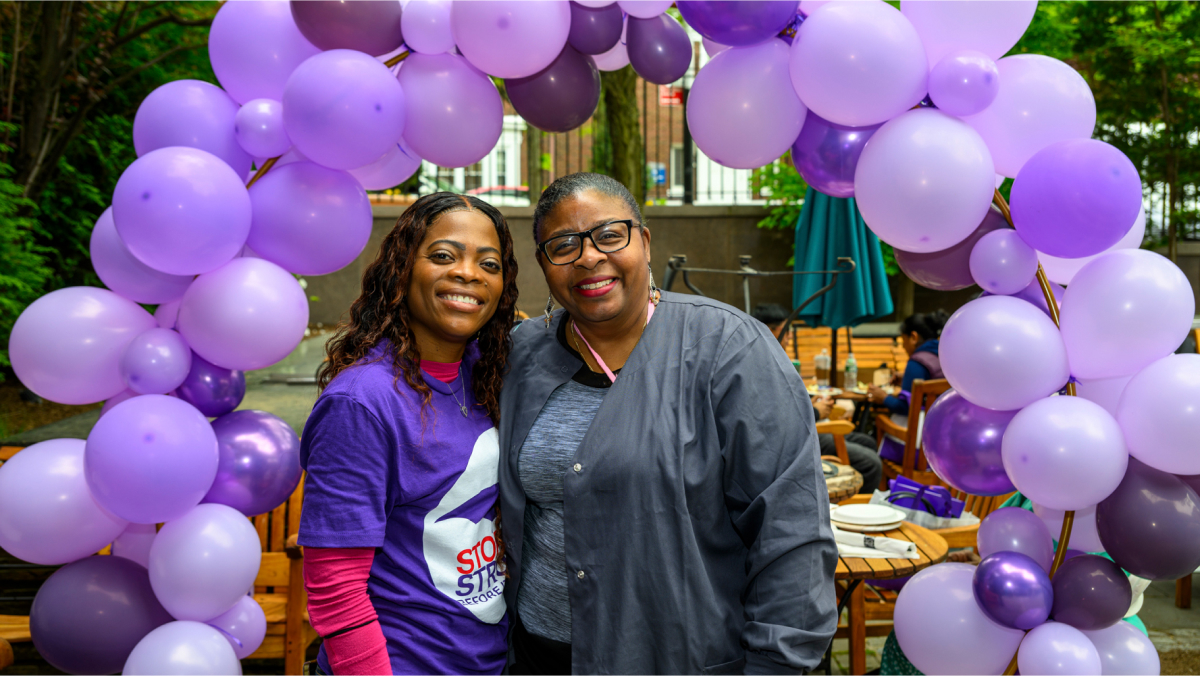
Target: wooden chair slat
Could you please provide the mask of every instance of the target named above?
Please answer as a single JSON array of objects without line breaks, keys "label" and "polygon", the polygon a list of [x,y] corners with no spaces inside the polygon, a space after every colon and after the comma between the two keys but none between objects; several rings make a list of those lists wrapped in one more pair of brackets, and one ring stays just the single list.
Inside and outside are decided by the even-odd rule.
[{"label": "wooden chair slat", "polygon": [[287,536],[287,502],[286,502],[270,512],[269,547],[268,551],[275,552],[282,552]]}]

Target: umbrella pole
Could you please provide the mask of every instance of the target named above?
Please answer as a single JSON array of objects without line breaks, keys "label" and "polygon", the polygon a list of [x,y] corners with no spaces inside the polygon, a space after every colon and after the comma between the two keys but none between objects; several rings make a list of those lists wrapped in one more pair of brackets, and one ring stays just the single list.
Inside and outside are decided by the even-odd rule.
[{"label": "umbrella pole", "polygon": [[832,336],[831,341],[831,354],[830,377],[830,387],[838,387],[838,381],[837,377],[838,371],[837,349],[838,341],[838,332],[835,327],[831,332]]}]

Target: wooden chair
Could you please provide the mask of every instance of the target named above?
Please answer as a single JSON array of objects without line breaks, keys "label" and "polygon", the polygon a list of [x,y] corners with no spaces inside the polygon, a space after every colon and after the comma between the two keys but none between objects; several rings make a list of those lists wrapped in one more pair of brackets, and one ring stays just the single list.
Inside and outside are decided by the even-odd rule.
[{"label": "wooden chair", "polygon": [[878,439],[881,443],[885,434],[904,441],[904,453],[902,463],[897,463],[888,459],[883,459],[883,472],[880,488],[885,490],[890,480],[899,476],[903,476],[925,484],[941,483],[939,478],[928,468],[928,463],[922,452],[921,424],[924,415],[935,399],[951,387],[946,379],[918,380],[913,382],[907,426],[900,426],[893,422],[888,414],[882,413],[876,415],[876,427]]},{"label": "wooden chair", "polygon": [[816,430],[818,434],[833,434],[837,456],[836,454],[836,460],[842,464],[849,466],[850,462],[844,436],[854,431],[855,427],[850,421],[842,421],[828,421],[816,423]]}]

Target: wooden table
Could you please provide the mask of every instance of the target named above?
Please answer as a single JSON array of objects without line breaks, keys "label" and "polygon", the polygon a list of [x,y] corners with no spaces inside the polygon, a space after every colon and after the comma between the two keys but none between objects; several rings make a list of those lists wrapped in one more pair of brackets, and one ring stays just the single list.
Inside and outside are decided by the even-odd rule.
[{"label": "wooden table", "polygon": [[837,473],[831,476],[826,474],[825,478],[830,502],[837,503],[858,493],[863,484],[863,477],[858,471],[847,465],[842,464],[835,456],[822,456],[823,469],[826,464],[832,467]]},{"label": "wooden table", "polygon": [[846,582],[846,590],[842,595],[838,606],[839,620],[843,608],[848,608],[848,623],[850,651],[850,674],[864,674],[866,669],[865,656],[866,622],[862,582],[868,579],[889,579],[908,576],[945,560],[948,552],[947,542],[934,531],[904,521],[899,528],[881,533],[886,537],[915,542],[920,555],[920,559],[869,559],[854,557],[839,557],[834,579]]}]

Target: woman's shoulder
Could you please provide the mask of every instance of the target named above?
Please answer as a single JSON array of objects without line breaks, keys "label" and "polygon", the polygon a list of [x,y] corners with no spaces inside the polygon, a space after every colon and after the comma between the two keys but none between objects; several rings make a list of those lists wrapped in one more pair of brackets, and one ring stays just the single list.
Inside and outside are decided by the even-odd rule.
[{"label": "woman's shoulder", "polygon": [[350,401],[363,406],[377,414],[390,408],[400,395],[396,386],[408,387],[402,378],[397,382],[392,361],[386,351],[375,349],[366,356],[340,372],[332,379],[322,392],[319,399],[338,399],[342,401]]},{"label": "woman's shoulder", "polygon": [[735,307],[707,297],[669,292],[663,292],[655,315],[656,322],[660,316],[684,335],[696,340],[703,338],[723,342],[737,334],[748,341],[752,341],[760,337],[770,337],[770,333],[766,326]]}]

